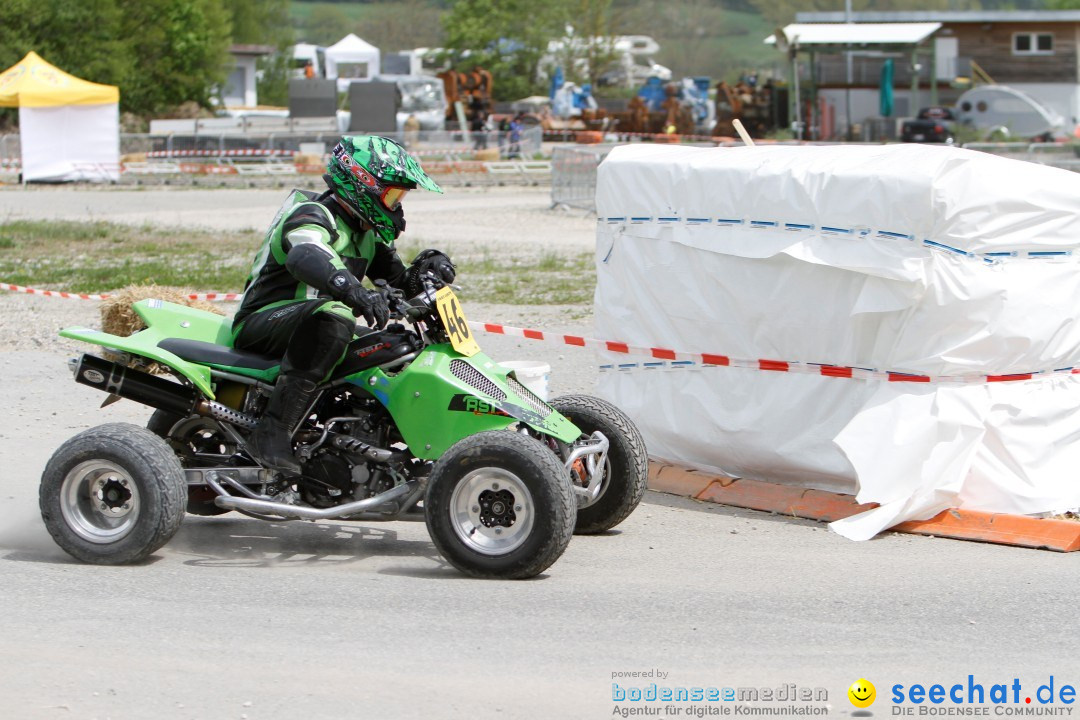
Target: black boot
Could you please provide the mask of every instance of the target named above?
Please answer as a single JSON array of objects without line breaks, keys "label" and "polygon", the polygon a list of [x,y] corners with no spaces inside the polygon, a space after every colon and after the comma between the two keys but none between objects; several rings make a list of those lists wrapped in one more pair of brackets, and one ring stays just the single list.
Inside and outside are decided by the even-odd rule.
[{"label": "black boot", "polygon": [[284,374],[279,377],[265,411],[248,441],[248,451],[265,466],[297,474],[302,470],[293,452],[291,438],[292,431],[299,424],[308,408],[317,385],[310,380]]}]

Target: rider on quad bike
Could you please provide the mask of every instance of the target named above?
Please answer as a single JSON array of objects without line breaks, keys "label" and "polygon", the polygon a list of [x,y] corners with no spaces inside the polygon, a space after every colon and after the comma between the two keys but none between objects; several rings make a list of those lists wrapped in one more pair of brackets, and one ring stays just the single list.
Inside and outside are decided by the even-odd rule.
[{"label": "rider on quad bike", "polygon": [[393,243],[406,227],[401,200],[413,188],[443,192],[399,143],[380,136],[346,136],[335,146],[324,177],[329,189],[321,194],[295,189],[276,215],[256,255],[233,326],[234,347],[282,358],[281,376],[247,447],[263,465],[299,474],[301,466],[293,454],[290,435],[311,404],[315,390],[340,362],[356,330],[356,317],[362,316],[373,329],[386,325],[389,312],[386,296],[361,284],[363,277],[384,281],[410,298],[423,290],[421,278],[429,272],[446,284],[454,281],[456,268],[445,253],[425,249],[406,268]]}]

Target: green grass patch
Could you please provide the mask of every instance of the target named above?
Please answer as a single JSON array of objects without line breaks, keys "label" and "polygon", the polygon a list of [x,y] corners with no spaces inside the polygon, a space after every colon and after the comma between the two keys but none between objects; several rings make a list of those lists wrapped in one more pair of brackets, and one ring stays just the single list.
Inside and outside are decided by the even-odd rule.
[{"label": "green grass patch", "polygon": [[[99,294],[139,283],[184,287],[199,291],[240,291],[263,233],[252,230],[240,232],[189,233],[147,226],[135,227],[102,222],[16,221],[0,224],[0,281],[39,288]],[[592,253],[559,253],[548,251],[535,255],[511,255],[500,249],[455,253],[453,248],[446,248],[457,266],[464,301],[524,305],[591,305],[595,284]],[[398,246],[405,263],[430,243],[409,240]]]},{"label": "green grass patch", "polygon": [[242,287],[252,257],[261,239],[258,233],[229,233],[185,234],[178,231],[148,227],[135,227],[101,222],[91,223],[52,221],[16,221],[0,224],[0,277],[12,283],[42,288],[91,293],[99,293],[135,284],[156,284],[188,287],[198,290],[226,291]]},{"label": "green grass patch", "polygon": [[478,257],[465,256],[457,260],[463,300],[519,305],[591,305],[595,288],[595,272],[592,253],[577,253],[567,254],[547,252],[537,256],[515,257],[485,254]]}]

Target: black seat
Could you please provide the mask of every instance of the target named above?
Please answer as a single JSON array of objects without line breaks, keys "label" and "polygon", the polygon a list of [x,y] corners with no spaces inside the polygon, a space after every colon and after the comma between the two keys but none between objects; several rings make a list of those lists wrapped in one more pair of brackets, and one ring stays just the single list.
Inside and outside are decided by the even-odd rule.
[{"label": "black seat", "polygon": [[262,371],[271,369],[281,364],[281,359],[206,342],[183,339],[170,338],[160,342],[157,346],[187,361],[205,364]]}]

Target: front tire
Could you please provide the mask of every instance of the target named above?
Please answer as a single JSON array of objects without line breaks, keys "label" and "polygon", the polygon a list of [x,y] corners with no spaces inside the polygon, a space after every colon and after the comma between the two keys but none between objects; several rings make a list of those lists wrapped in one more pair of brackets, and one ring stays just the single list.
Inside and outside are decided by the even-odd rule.
[{"label": "front tire", "polygon": [[628,416],[611,403],[596,397],[582,395],[558,397],[548,404],[565,416],[587,435],[599,430],[609,441],[610,445],[599,495],[591,503],[578,507],[575,528],[576,534],[597,534],[615,527],[629,516],[640,502],[647,487],[648,477],[648,459],[644,439]]},{"label": "front tire", "polygon": [[480,578],[517,579],[533,577],[549,567],[561,556],[572,537],[575,505],[568,475],[552,452],[535,439],[510,431],[489,431],[470,436],[453,445],[436,463],[431,474],[425,500],[427,526],[433,542],[444,558],[463,573]]},{"label": "front tire", "polygon": [[161,547],[176,533],[184,516],[187,488],[183,469],[169,445],[147,429],[128,424],[115,423],[91,428],[68,440],[53,454],[44,471],[39,492],[39,505],[46,527],[58,545],[76,559],[92,564],[115,565],[140,561]]}]

